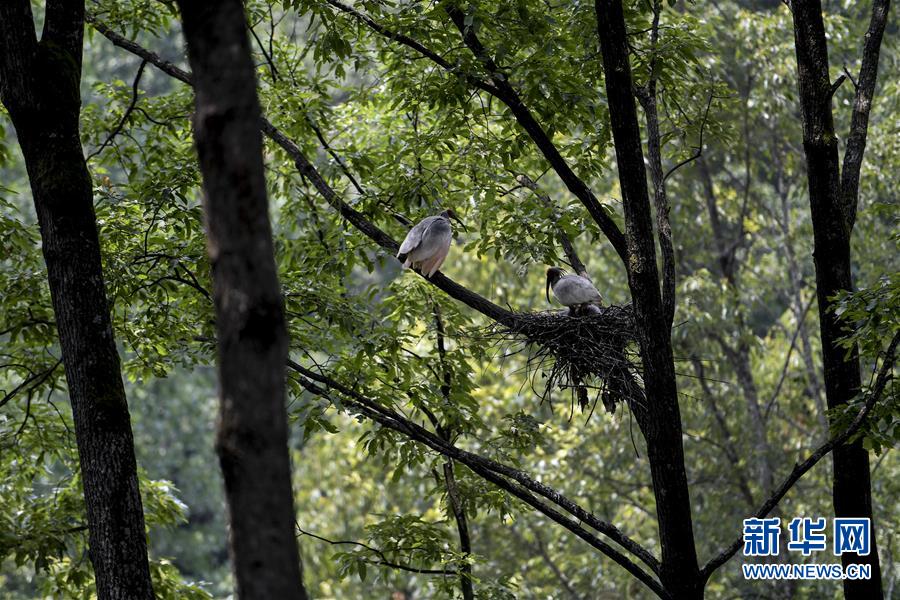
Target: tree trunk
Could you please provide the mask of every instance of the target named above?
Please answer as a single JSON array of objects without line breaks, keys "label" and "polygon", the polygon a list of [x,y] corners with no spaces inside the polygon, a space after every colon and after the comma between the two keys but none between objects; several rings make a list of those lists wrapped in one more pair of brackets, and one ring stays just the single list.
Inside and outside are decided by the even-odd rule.
[{"label": "tree trunk", "polygon": [[277,274],[265,187],[259,107],[242,3],[238,0],[215,3],[183,0],[179,1],[196,93],[195,137],[204,184],[204,203],[217,323],[220,408],[217,447],[225,483],[230,530],[230,551],[239,599],[306,600],[295,533],[285,400],[285,367],[288,345],[281,289]]},{"label": "tree trunk", "polygon": [[[814,239],[814,259],[823,356],[826,399],[829,409],[840,407],[855,397],[860,389],[859,355],[855,345],[849,352],[837,342],[845,333],[834,311],[831,297],[840,291],[852,289],[850,246],[852,223],[843,205],[837,139],[835,135],[831,103],[833,91],[829,75],[827,45],[820,0],[795,0],[793,6],[795,45],[797,57],[803,132]],[[837,446],[833,454],[833,496],[835,516],[872,518],[870,475],[868,453],[858,441]],[[863,557],[844,553],[841,558],[843,564],[863,563],[871,565],[872,579],[843,580],[845,598],[869,600],[882,597],[880,569],[873,523],[870,555]]]},{"label": "tree trunk", "polygon": [[100,247],[93,204],[92,184],[81,146],[79,132],[81,60],[84,6],[80,1],[48,0],[41,42],[37,42],[29,0],[8,0],[0,5],[0,96],[14,124],[25,160],[41,232],[42,245],[74,419],[89,532],[89,555],[95,574],[98,596],[102,599],[152,599],[153,595],[129,415],[102,272]]},{"label": "tree trunk", "polygon": [[646,174],[634,98],[623,11],[621,0],[596,0],[596,11],[609,109],[625,215],[629,282],[637,323],[647,401],[645,406],[635,406],[635,413],[646,441],[656,502],[662,559],[661,568],[662,584],[676,599],[702,598],[702,586],[694,542],[690,504],[684,461],[680,412],[678,404],[670,330],[660,292]]}]

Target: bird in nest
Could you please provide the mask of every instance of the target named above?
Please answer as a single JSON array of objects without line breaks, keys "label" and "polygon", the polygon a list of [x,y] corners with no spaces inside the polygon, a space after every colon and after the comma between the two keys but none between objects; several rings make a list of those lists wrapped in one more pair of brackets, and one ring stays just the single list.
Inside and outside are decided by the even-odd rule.
[{"label": "bird in nest", "polygon": [[551,288],[555,298],[563,305],[569,308],[570,315],[598,313],[603,300],[602,296],[593,284],[588,278],[579,275],[569,274],[564,270],[558,267],[552,267],[547,270],[546,277],[546,291],[547,302],[551,301],[549,295]]},{"label": "bird in nest", "polygon": [[428,217],[419,222],[410,230],[399,249],[397,257],[403,264],[403,268],[411,267],[419,270],[422,275],[429,278],[440,269],[448,254],[452,239],[451,218],[465,228],[462,222],[452,210],[448,209],[435,216]]}]

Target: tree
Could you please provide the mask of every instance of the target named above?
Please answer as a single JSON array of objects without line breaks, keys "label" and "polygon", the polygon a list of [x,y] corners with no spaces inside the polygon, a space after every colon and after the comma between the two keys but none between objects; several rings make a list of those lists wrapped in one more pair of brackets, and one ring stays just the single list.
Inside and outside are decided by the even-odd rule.
[{"label": "tree", "polygon": [[216,314],[220,408],[216,446],[224,477],[229,510],[230,549],[238,598],[270,598],[305,599],[295,533],[285,403],[285,364],[288,342],[268,213],[259,126],[260,113],[242,3],[236,0],[215,4],[187,0],[179,2],[195,81],[196,109],[194,123],[200,166],[204,176],[204,202]]},{"label": "tree", "polygon": [[[861,385],[858,347],[854,343],[848,350],[840,342],[847,332],[835,311],[834,295],[853,289],[851,262],[851,235],[856,218],[860,174],[866,143],[869,117],[876,85],[879,56],[890,4],[889,0],[875,0],[872,4],[872,16],[863,47],[861,66],[857,79],[851,80],[856,89],[851,125],[841,170],[832,109],[832,98],[837,88],[848,76],[843,75],[834,83],[830,80],[827,42],[821,4],[818,0],[796,0],[792,5],[803,133],[815,249],[816,285],[821,333],[826,397],[829,409],[840,409],[859,394]],[[838,517],[873,518],[868,452],[863,448],[861,439],[834,449],[833,480],[834,513]],[[871,553],[865,557],[841,556],[844,565],[860,562],[872,565],[872,578],[844,581],[845,598],[882,598],[881,574],[876,539],[873,534]]]},{"label": "tree", "polygon": [[100,598],[153,598],[130,420],[106,294],[94,209],[91,176],[87,170],[79,135],[80,92],[84,3],[73,0],[47,1],[42,38],[36,39],[30,1],[5,2],[0,9],[0,97],[9,112],[24,155],[41,232],[43,250],[76,430],[88,524],[90,553]]}]

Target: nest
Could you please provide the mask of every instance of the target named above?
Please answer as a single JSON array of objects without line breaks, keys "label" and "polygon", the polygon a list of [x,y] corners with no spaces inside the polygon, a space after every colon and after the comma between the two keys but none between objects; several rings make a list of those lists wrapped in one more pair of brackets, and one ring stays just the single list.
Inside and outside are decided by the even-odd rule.
[{"label": "nest", "polygon": [[[517,313],[514,319],[502,324],[495,324],[487,331],[490,338],[520,346],[514,352],[527,351],[527,372],[534,391],[552,407],[554,389],[570,393],[571,416],[576,402],[583,411],[590,407],[589,419],[600,400],[607,412],[614,413],[618,404],[625,403],[629,406],[643,402],[644,394],[638,382],[639,363],[633,349],[636,333],[632,308],[628,306],[591,307],[591,311],[548,311],[532,313]],[[539,375],[545,381],[541,392],[536,380]]]}]

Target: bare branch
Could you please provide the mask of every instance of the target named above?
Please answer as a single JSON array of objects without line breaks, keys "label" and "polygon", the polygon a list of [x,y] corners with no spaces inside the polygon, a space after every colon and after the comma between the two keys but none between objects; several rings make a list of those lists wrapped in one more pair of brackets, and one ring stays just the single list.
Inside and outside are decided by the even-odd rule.
[{"label": "bare branch", "polygon": [[667,171],[663,179],[665,181],[679,169],[684,166],[700,158],[703,152],[703,140],[705,128],[708,121],[708,117],[712,101],[714,96],[712,91],[709,96],[703,117],[701,122],[701,126],[699,132],[698,146],[697,146],[694,154],[675,165]]}]

